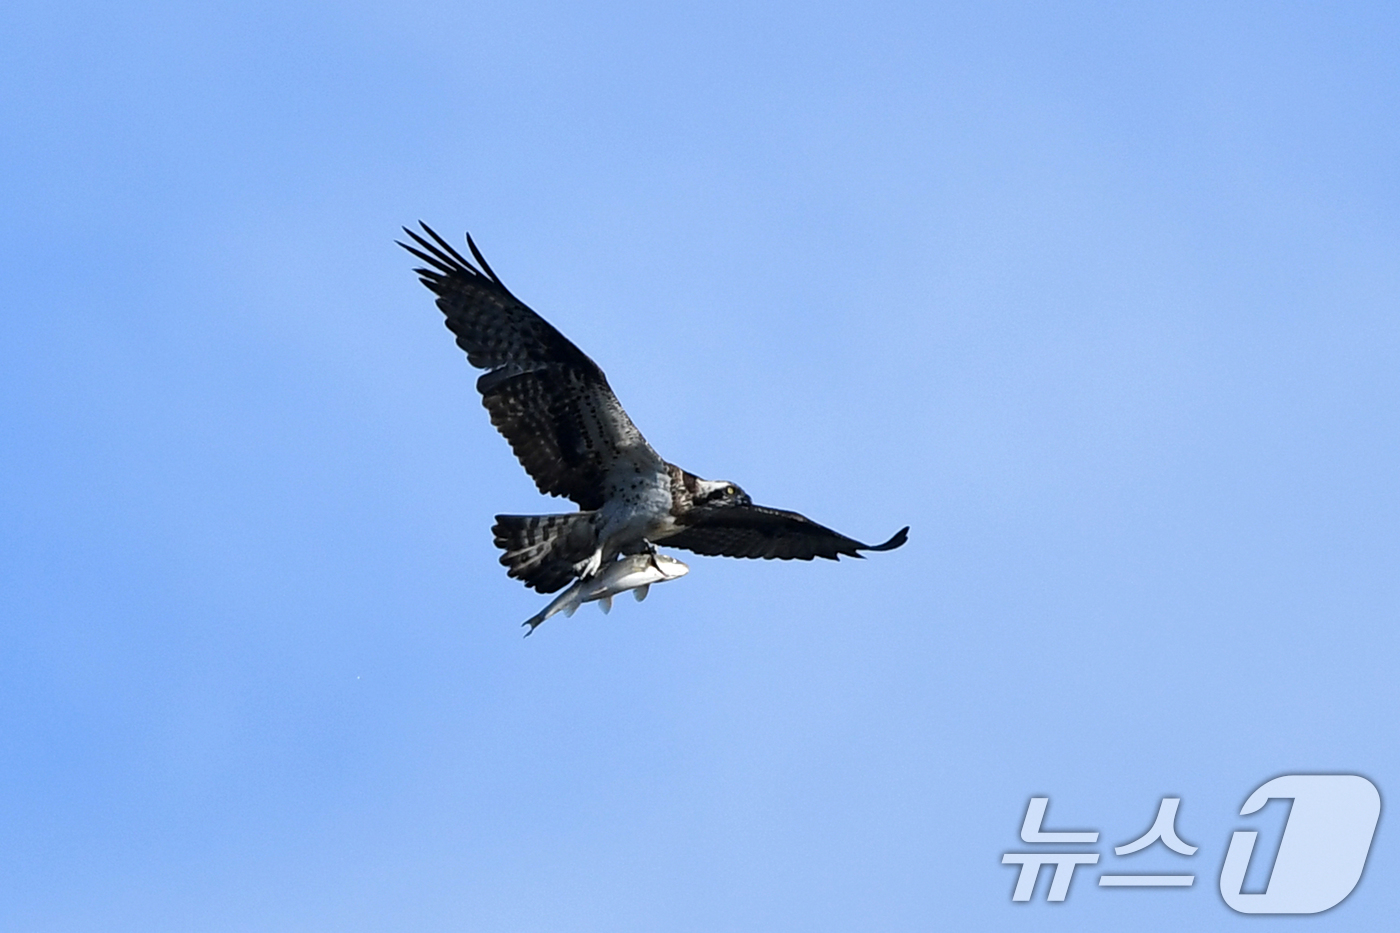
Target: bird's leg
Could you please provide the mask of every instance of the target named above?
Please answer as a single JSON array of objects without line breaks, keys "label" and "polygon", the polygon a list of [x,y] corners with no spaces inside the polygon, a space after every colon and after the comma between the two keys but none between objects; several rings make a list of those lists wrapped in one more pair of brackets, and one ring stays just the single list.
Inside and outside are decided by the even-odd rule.
[{"label": "bird's leg", "polygon": [[579,580],[586,580],[592,577],[598,572],[601,567],[603,558],[603,549],[600,547],[586,559],[575,566]]}]

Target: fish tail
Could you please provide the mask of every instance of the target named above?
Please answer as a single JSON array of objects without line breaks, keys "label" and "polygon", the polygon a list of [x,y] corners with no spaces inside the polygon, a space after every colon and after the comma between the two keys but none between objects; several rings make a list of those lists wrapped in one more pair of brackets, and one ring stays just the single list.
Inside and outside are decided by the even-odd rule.
[{"label": "fish tail", "polygon": [[572,615],[580,603],[581,584],[576,584],[552,601],[541,611],[522,624],[528,626],[527,637],[539,625],[555,614],[561,612],[568,616]]},{"label": "fish tail", "polygon": [[543,610],[525,621],[522,625],[528,628],[524,636],[527,637],[548,617],[547,610]]}]

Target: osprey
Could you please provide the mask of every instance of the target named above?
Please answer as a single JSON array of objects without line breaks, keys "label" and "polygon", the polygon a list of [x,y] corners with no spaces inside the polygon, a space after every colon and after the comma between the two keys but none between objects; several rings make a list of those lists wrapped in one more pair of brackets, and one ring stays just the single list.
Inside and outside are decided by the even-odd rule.
[{"label": "osprey", "polygon": [[542,593],[553,593],[576,579],[587,580],[618,556],[654,552],[658,543],[707,555],[808,560],[895,549],[907,541],[907,526],[879,546],[863,544],[796,513],[756,505],[734,482],[703,479],[661,458],[632,423],[596,363],[502,285],[468,234],[467,243],[476,263],[467,260],[433,230],[420,222],[424,235],[403,228],[416,245],[398,244],[430,267],[413,270],[436,296],[436,303],[472,366],[486,371],[476,384],[491,418],[541,492],[570,499],[580,507],[578,512],[548,515],[497,515],[493,533],[509,575]]}]

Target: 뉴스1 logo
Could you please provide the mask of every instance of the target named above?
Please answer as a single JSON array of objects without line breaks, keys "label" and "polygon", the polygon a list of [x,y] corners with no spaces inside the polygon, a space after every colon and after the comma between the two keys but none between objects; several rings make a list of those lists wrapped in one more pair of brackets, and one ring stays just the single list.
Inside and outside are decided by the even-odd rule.
[{"label": "\ub274\uc2a41 logo", "polygon": [[[1243,893],[1244,879],[1259,833],[1242,829],[1232,834],[1219,879],[1219,891],[1226,904],[1235,911],[1252,914],[1309,914],[1327,910],[1348,897],[1362,875],[1380,813],[1380,794],[1368,779],[1355,775],[1285,775],[1266,782],[1249,796],[1240,812],[1241,817],[1259,811],[1270,798],[1291,798],[1293,802],[1264,893]],[[1088,851],[1052,852],[1005,852],[1001,864],[1020,866],[1011,901],[1030,901],[1041,866],[1054,865],[1046,901],[1064,902],[1077,866],[1099,864],[1100,853]],[[1115,856],[1131,856],[1158,841],[1177,854],[1191,858],[1199,848],[1182,841],[1175,824],[1180,798],[1163,798],[1152,826],[1141,837],[1114,848]],[[1066,832],[1041,830],[1049,797],[1031,797],[1019,837],[1029,845],[1082,845],[1098,843],[1099,832]],[[1098,887],[1193,887],[1195,873],[1169,874],[1104,873],[1098,876]]]}]

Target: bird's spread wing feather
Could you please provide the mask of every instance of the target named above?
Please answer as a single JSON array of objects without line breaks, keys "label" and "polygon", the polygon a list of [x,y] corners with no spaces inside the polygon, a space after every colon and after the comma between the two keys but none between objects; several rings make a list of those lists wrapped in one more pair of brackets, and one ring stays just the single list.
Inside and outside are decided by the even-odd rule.
[{"label": "bird's spread wing feather", "polygon": [[424,284],[437,295],[437,304],[472,365],[488,371],[476,383],[493,422],[543,493],[570,498],[583,509],[598,509],[604,502],[603,479],[625,451],[662,469],[662,461],[636,428],[614,395],[601,369],[575,345],[506,289],[468,235],[467,242],[477,264],[468,260],[425,224],[421,225],[426,237],[404,228],[416,245],[399,244],[429,266],[415,270]]},{"label": "bird's spread wing feather", "polygon": [[685,527],[679,532],[656,542],[665,546],[686,549],[705,555],[750,558],[769,558],[810,560],[816,557],[838,559],[840,554],[860,558],[859,550],[884,551],[900,547],[907,539],[907,526],[881,545],[866,545],[819,524],[798,513],[751,505],[697,507],[684,516]]}]

